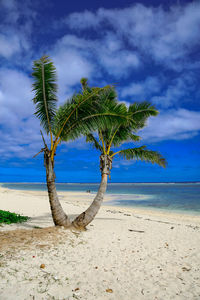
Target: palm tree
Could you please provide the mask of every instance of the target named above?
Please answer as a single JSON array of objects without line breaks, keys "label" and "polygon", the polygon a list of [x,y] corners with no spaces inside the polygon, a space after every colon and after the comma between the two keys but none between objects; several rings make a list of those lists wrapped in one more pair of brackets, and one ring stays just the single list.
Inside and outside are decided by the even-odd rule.
[{"label": "palm tree", "polygon": [[[146,102],[141,103],[135,103],[129,106],[127,110],[127,114],[131,119],[132,122],[127,122],[126,124],[112,125],[103,130],[99,129],[98,132],[98,139],[92,133],[86,134],[86,141],[92,144],[95,149],[99,150],[101,154],[100,157],[101,183],[97,194],[89,208],[77,217],[72,223],[75,228],[85,228],[94,218],[98,212],[102,203],[107,186],[107,177],[110,173],[112,166],[113,158],[117,155],[127,160],[134,159],[148,162],[155,163],[163,167],[166,167],[166,162],[159,152],[149,150],[144,146],[136,147],[125,149],[121,149],[114,152],[113,147],[119,147],[125,142],[129,141],[136,142],[142,139],[137,135],[135,133],[144,127],[149,116],[155,116],[159,113],[153,106]],[[115,103],[116,99],[110,99],[107,105],[114,101]]]},{"label": "palm tree", "polygon": [[124,111],[124,107],[119,105],[113,105],[112,110],[108,111],[104,106],[100,106],[99,101],[99,94],[103,91],[110,90],[109,86],[102,88],[92,88],[90,91],[84,90],[80,93],[75,95],[57,110],[57,97],[56,70],[52,62],[47,56],[43,56],[41,59],[34,61],[32,75],[34,79],[33,88],[34,96],[33,101],[36,107],[35,114],[39,119],[43,128],[48,136],[50,136],[50,146],[48,146],[43,134],[41,130],[44,147],[35,156],[42,152],[44,153],[44,163],[46,170],[46,179],[50,205],[53,220],[55,225],[69,227],[71,226],[71,222],[60,204],[56,190],[54,164],[54,157],[58,146],[65,135],[65,141],[78,138],[82,134],[86,134],[101,127],[110,126],[112,122],[122,123],[126,119],[123,115]]}]

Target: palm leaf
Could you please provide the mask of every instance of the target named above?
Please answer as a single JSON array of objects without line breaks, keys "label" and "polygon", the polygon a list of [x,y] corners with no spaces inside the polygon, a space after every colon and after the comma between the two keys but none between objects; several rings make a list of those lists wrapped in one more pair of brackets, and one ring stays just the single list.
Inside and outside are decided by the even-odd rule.
[{"label": "palm leaf", "polygon": [[[118,125],[128,121],[126,119],[131,117],[126,115],[126,108],[124,104],[112,103],[108,104],[107,95],[107,91],[111,89],[108,87],[101,89],[93,88],[92,91],[98,90],[96,94],[91,96],[87,101],[83,101],[87,95],[92,94],[85,89],[81,94],[74,95],[72,99],[71,99],[59,108],[56,114],[55,119],[54,133],[56,136],[62,127],[63,129],[60,135],[61,139],[66,141],[70,139],[75,139],[82,134],[86,135],[100,128],[104,129],[113,125],[114,123]],[[65,123],[66,116],[73,112],[74,108],[78,104],[76,103],[81,103],[76,109],[76,113],[71,114],[69,119],[67,123]],[[102,102],[102,93],[104,98]]]},{"label": "palm leaf", "polygon": [[128,125],[130,126],[121,125],[118,129],[118,130],[114,137],[112,141],[112,145],[116,147],[119,147],[123,142],[132,141],[136,142],[140,140],[141,138],[137,135],[133,133],[132,132],[132,126]]},{"label": "palm leaf", "polygon": [[51,132],[51,129],[53,125],[56,111],[57,98],[56,94],[57,90],[56,77],[56,70],[51,60],[47,56],[43,56],[41,59],[34,61],[32,77],[34,78],[33,89],[34,94],[35,92],[35,96],[33,99],[34,104],[36,105],[36,109],[35,114],[40,120],[42,126],[47,133]]},{"label": "palm leaf", "polygon": [[135,148],[131,148],[123,150],[121,150],[111,155],[114,156],[117,154],[122,157],[128,160],[132,159],[144,161],[153,163],[153,164],[155,163],[163,167],[166,167],[166,161],[159,152],[148,150],[146,150],[146,146],[140,146],[142,147]]},{"label": "palm leaf", "polygon": [[154,106],[147,102],[143,102],[141,103],[133,103],[133,104],[129,106],[128,112],[132,117],[132,129],[136,130],[141,129],[146,125],[146,121],[149,117],[158,115],[159,112],[156,110]]},{"label": "palm leaf", "polygon": [[142,140],[141,139],[141,137],[137,135],[130,133],[129,135],[129,139],[135,142]]}]

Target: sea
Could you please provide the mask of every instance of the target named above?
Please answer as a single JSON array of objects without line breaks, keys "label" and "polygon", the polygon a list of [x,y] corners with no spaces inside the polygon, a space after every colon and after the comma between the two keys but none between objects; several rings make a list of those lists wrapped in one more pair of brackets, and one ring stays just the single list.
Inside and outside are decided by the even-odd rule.
[{"label": "sea", "polygon": [[[104,205],[110,205],[128,207],[134,207],[146,209],[168,211],[196,215],[200,215],[200,182],[187,183],[182,183],[109,183],[107,189],[107,193],[111,195],[112,201],[104,202]],[[97,183],[56,183],[58,193],[61,191],[70,191],[89,192],[95,195],[98,190],[99,184]],[[1,183],[1,186],[11,189],[40,191],[47,190],[45,183]]]}]

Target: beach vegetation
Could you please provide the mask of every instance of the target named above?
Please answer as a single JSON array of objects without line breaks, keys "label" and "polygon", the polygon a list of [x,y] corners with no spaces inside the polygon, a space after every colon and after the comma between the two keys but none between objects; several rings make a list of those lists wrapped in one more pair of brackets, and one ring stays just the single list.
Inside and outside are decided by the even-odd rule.
[{"label": "beach vegetation", "polygon": [[26,222],[29,218],[30,217],[19,215],[20,214],[13,213],[8,211],[0,210],[0,225],[1,223],[8,224],[17,223]]}]

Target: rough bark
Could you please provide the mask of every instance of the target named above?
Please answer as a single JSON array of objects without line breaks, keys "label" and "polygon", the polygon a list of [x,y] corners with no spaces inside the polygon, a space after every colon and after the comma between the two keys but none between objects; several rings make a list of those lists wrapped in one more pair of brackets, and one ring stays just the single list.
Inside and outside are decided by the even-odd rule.
[{"label": "rough bark", "polygon": [[88,224],[92,222],[99,210],[103,201],[107,186],[107,176],[110,175],[110,170],[112,167],[112,160],[110,156],[106,155],[102,155],[101,154],[100,159],[101,180],[101,181],[99,189],[96,196],[91,204],[88,209],[78,216],[72,223],[73,226],[78,229],[85,229]]},{"label": "rough bark", "polygon": [[63,209],[59,201],[56,189],[55,180],[54,166],[54,162],[52,162],[50,155],[50,151],[46,150],[45,152],[44,150],[44,159],[46,170],[46,177],[48,193],[51,210],[53,221],[55,225],[55,226],[59,226],[70,227],[71,223],[68,217],[63,210]]}]

